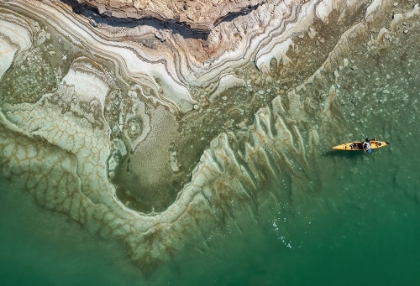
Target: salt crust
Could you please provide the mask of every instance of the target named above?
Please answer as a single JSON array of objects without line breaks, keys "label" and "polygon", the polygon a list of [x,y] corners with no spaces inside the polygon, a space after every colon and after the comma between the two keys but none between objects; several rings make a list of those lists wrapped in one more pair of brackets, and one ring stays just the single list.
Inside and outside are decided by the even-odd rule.
[{"label": "salt crust", "polygon": [[100,80],[93,74],[89,73],[85,73],[81,71],[70,69],[66,76],[62,80],[61,84],[72,85],[75,87],[75,91],[78,96],[82,96],[84,101],[89,101],[96,98],[100,100],[102,109],[102,112],[105,105],[105,100],[110,90],[109,86],[104,82]]},{"label": "salt crust", "polygon": [[29,30],[17,24],[9,21],[14,19],[13,18],[8,21],[0,20],[0,79],[1,79],[4,74],[10,67],[16,54],[27,50],[32,46],[31,37]]},{"label": "salt crust", "polygon": [[[143,87],[145,97],[150,94],[147,90],[151,90],[155,99],[161,104],[169,107],[175,112],[185,113],[192,110],[198,99],[191,91],[192,88],[205,89],[213,84],[217,85],[220,80],[234,70],[247,66],[253,60],[257,68],[266,73],[270,59],[287,61],[287,47],[293,46],[291,40],[295,35],[306,32],[317,15],[325,20],[333,8],[345,6],[349,11],[353,8],[347,5],[356,5],[354,1],[345,1],[315,0],[302,4],[297,1],[289,1],[272,0],[261,6],[247,15],[220,24],[208,35],[207,42],[210,47],[220,51],[217,56],[209,55],[209,59],[197,60],[195,49],[203,48],[180,39],[176,34],[167,33],[167,41],[174,50],[170,53],[144,49],[134,41],[136,34],[159,32],[150,27],[143,29],[122,29],[117,33],[121,37],[127,35],[128,41],[117,41],[108,36],[115,34],[115,28],[102,26],[97,28],[91,26],[86,18],[69,12],[67,8],[57,3],[53,5],[48,1],[38,2],[30,8],[46,21],[55,26],[64,35],[77,44],[104,56],[115,60],[124,78],[128,78]],[[17,5],[24,9],[28,9],[27,1],[16,0],[7,2],[11,5]]]}]

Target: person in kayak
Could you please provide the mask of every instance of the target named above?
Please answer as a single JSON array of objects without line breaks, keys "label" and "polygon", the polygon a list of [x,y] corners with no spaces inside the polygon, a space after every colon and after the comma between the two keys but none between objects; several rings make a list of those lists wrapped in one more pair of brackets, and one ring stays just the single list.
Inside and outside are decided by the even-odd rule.
[{"label": "person in kayak", "polygon": [[375,140],[376,140],[376,138],[372,139],[366,138],[367,139],[363,142],[362,143],[363,150],[368,153],[371,153],[372,151],[370,147],[370,141]]}]

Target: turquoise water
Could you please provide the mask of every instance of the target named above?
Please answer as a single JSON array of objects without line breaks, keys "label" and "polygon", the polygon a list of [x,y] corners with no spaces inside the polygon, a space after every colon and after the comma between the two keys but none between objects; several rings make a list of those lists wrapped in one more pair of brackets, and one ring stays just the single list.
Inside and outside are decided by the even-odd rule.
[{"label": "turquoise water", "polygon": [[[129,273],[131,265],[125,257],[123,250],[109,241],[105,244],[89,236],[81,227],[62,215],[49,212],[37,206],[33,199],[30,195],[14,189],[12,184],[3,181],[0,187],[0,230],[1,234],[0,243],[0,280],[2,285],[126,285],[127,281],[133,273]],[[123,281],[118,280],[124,277]]]},{"label": "turquoise water", "polygon": [[[287,217],[287,222],[282,224],[285,218],[279,214],[277,225],[282,225],[277,232],[273,227],[271,221],[260,226],[259,232],[250,237],[231,237],[227,243],[233,248],[226,247],[217,255],[202,263],[202,273],[188,272],[186,269],[197,269],[197,263],[192,263],[185,267],[184,275],[192,275],[187,284],[192,285],[204,280],[209,285],[419,285],[420,281],[420,227],[420,216],[418,180],[418,161],[407,158],[415,158],[416,151],[405,148],[404,144],[397,144],[403,147],[399,156],[396,156],[398,146],[376,152],[369,157],[355,155],[351,156],[327,157],[326,162],[341,165],[334,171],[333,178],[325,188],[321,196],[313,200],[311,205],[300,205],[301,212]],[[182,277],[177,285],[183,285],[186,277]],[[401,182],[398,176],[404,176],[408,180]],[[286,247],[289,242],[292,248]],[[285,242],[280,240],[283,235]]]},{"label": "turquoise water", "polygon": [[[188,249],[180,256],[175,257],[161,272],[149,281],[144,281],[125,256],[120,245],[90,237],[81,227],[59,214],[55,214],[38,207],[29,195],[19,190],[13,190],[14,186],[7,182],[2,182],[0,194],[0,280],[3,285],[226,285],[419,285],[420,281],[420,200],[417,171],[419,164],[416,150],[408,148],[409,144],[416,144],[418,138],[412,137],[404,143],[397,140],[390,148],[377,151],[370,155],[333,155],[326,153],[322,160],[336,168],[328,168],[332,173],[322,193],[287,216],[280,214],[259,224],[252,235],[240,235],[227,233],[216,242],[210,252],[204,253],[197,249]],[[272,224],[277,219],[277,230]]]},{"label": "turquoise water", "polygon": [[[336,133],[343,135],[328,145],[334,145],[344,141],[372,136],[391,142],[391,146],[375,151],[369,155],[362,153],[329,152],[330,146],[319,146],[319,156],[311,164],[321,167],[319,182],[322,187],[315,193],[295,193],[295,200],[268,202],[259,209],[258,218],[240,230],[231,221],[222,230],[216,230],[207,247],[190,245],[161,266],[149,279],[145,279],[127,257],[124,247],[120,241],[106,240],[93,236],[67,216],[49,211],[38,206],[32,196],[6,180],[0,178],[0,285],[324,285],[420,285],[420,195],[419,116],[417,100],[420,92],[419,38],[402,36],[394,46],[389,46],[366,57],[363,43],[347,55],[358,68],[355,72],[349,69],[340,72],[336,102],[342,115],[345,129]],[[265,186],[272,193],[281,193],[284,186]],[[382,93],[385,86],[388,92]]]}]

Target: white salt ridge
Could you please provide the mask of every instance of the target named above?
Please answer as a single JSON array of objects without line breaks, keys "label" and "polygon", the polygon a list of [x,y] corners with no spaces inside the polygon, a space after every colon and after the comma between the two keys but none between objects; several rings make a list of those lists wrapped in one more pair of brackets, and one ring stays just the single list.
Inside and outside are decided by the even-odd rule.
[{"label": "white salt ridge", "polygon": [[290,60],[286,55],[290,47],[290,46],[294,46],[293,42],[291,38],[288,38],[288,39],[281,43],[274,46],[270,52],[264,55],[264,49],[262,49],[259,53],[258,51],[256,65],[257,66],[259,70],[267,72],[269,71],[270,63],[270,62],[273,58],[277,60],[278,65],[281,61],[283,65],[287,65],[290,61]]},{"label": "white salt ridge", "polygon": [[8,70],[12,63],[17,49],[16,47],[11,45],[5,40],[1,38],[0,39],[0,80],[5,72]]},{"label": "white salt ridge", "polygon": [[80,99],[85,101],[89,101],[96,98],[100,100],[101,104],[102,112],[105,105],[105,100],[110,90],[110,87],[96,76],[94,74],[82,72],[74,69],[70,69],[66,76],[62,80],[61,84],[74,85],[76,94],[81,97]]},{"label": "white salt ridge", "polygon": [[[193,47],[179,45],[173,35],[169,35],[166,41],[174,44],[175,51],[171,53],[141,49],[135,40],[119,42],[114,40],[107,34],[106,30],[94,29],[89,25],[84,25],[83,21],[59,6],[38,2],[36,7],[32,7],[40,17],[54,26],[65,36],[72,39],[77,45],[83,46],[105,56],[113,59],[119,67],[123,75],[145,87],[143,95],[151,99],[182,113],[192,110],[196,103],[190,91],[191,87],[200,87],[205,88],[213,84],[220,85],[221,89],[215,90],[216,94],[213,98],[228,87],[227,75],[234,76],[233,71],[246,65],[251,61],[255,61],[256,66],[262,71],[267,72],[272,58],[287,64],[289,60],[286,54],[293,42],[292,38],[308,31],[316,16],[325,20],[332,10],[343,6],[350,11],[357,2],[352,0],[330,1],[332,0],[318,1],[314,0],[300,5],[297,1],[274,1],[260,6],[246,16],[247,20],[242,17],[235,18],[232,22],[222,22],[208,35],[208,43],[214,48],[219,48],[220,52],[211,59],[204,59],[204,63],[210,60],[211,64],[203,65],[203,61],[198,61],[195,57]],[[128,38],[136,32],[136,28],[120,31],[120,37],[126,34]],[[24,9],[28,9],[25,1],[14,0],[13,3]],[[240,37],[233,38],[231,29],[236,29]],[[238,80],[231,82],[231,87],[236,87]],[[141,29],[153,32],[152,27]],[[231,46],[234,39],[236,46]],[[152,90],[153,94],[149,93],[148,88]]]},{"label": "white salt ridge", "polygon": [[212,102],[216,99],[224,92],[228,89],[234,87],[244,87],[246,86],[246,82],[242,79],[240,79],[232,75],[229,74],[221,77],[216,89],[212,94],[209,99],[210,102]]},{"label": "white salt ridge", "polygon": [[375,12],[378,10],[381,5],[383,1],[384,0],[374,0],[367,8],[366,10],[365,17],[367,19]]},{"label": "white salt ridge", "polygon": [[316,14],[317,16],[322,22],[327,23],[327,19],[330,13],[332,12],[333,8],[333,1],[331,0],[325,0],[318,4],[318,5],[316,8]]},{"label": "white salt ridge", "polygon": [[30,32],[25,28],[17,24],[10,22],[0,20],[0,81],[4,74],[10,67],[16,54],[24,51],[29,49],[32,45]]},{"label": "white salt ridge", "polygon": [[[42,10],[42,16],[51,26],[55,26],[64,35],[72,39],[74,43],[80,46],[86,46],[110,57],[116,58],[118,62],[122,64],[120,67],[128,73],[130,78],[153,89],[156,95],[160,95],[168,101],[175,105],[182,112],[186,112],[192,109],[194,101],[191,97],[186,87],[177,77],[177,72],[175,66],[171,64],[166,65],[161,62],[167,61],[159,57],[151,58],[138,49],[131,50],[129,43],[110,42],[103,39],[88,27],[84,26],[79,22],[74,20],[74,14],[65,14],[62,10],[56,9],[57,7],[38,2],[36,7]],[[155,78],[159,79],[159,83],[155,82]],[[25,6],[27,1],[20,3]],[[67,28],[72,26],[72,30]]]}]

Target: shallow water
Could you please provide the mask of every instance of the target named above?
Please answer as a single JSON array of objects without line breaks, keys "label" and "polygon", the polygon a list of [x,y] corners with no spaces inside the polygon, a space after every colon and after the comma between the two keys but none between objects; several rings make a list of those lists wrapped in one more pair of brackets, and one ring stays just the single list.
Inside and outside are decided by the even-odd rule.
[{"label": "shallow water", "polygon": [[[320,201],[319,207],[300,205],[292,216],[282,216],[280,206],[277,215],[271,220],[264,221],[248,236],[234,234],[219,238],[209,254],[193,248],[188,250],[181,257],[177,257],[159,277],[154,278],[150,284],[163,285],[280,285],[415,285],[420,282],[420,227],[420,212],[417,179],[418,161],[414,165],[412,159],[418,155],[414,149],[400,148],[396,143],[387,150],[381,150],[367,156],[342,157],[329,156],[325,159],[336,166],[332,180],[327,183],[323,193],[314,201]],[[1,198],[0,279],[4,285],[145,285],[118,245],[93,239],[80,227],[61,215],[54,215],[38,207],[30,196],[20,191],[12,191],[13,186],[3,181],[0,194]],[[404,188],[397,186],[396,169],[404,170],[405,184]],[[405,191],[406,187],[417,189],[416,197],[408,196]]]},{"label": "shallow water", "polygon": [[120,245],[90,237],[83,229],[63,215],[52,213],[37,206],[32,197],[20,190],[13,190],[14,186],[6,181],[2,181],[0,196],[1,227],[0,248],[0,279],[3,285],[91,285],[95,284],[108,285],[195,285],[199,283],[205,285],[414,285],[420,283],[420,227],[420,200],[418,174],[419,163],[417,150],[409,146],[418,146],[418,137],[407,120],[411,112],[400,113],[393,123],[395,132],[389,134],[391,145],[367,155],[360,153],[331,153],[326,151],[321,158],[325,173],[322,192],[291,208],[280,205],[261,215],[259,225],[253,225],[239,233],[230,225],[223,236],[215,237],[210,249],[205,250],[192,247],[176,257],[149,281],[145,282],[125,256]]},{"label": "shallow water", "polygon": [[[420,285],[420,183],[418,172],[420,166],[419,147],[419,116],[420,68],[418,36],[405,37],[401,32],[395,43],[382,47],[379,51],[367,52],[364,42],[345,55],[357,69],[342,69],[336,83],[335,101],[341,121],[331,134],[319,134],[330,140],[323,144],[319,144],[316,157],[308,159],[310,168],[317,169],[313,174],[306,170],[304,182],[314,184],[304,190],[300,184],[295,185],[293,175],[281,176],[262,186],[262,193],[267,193],[267,199],[258,206],[258,211],[254,213],[251,206],[235,205],[239,211],[232,212],[218,230],[211,233],[203,244],[187,243],[185,249],[174,254],[146,279],[128,258],[121,241],[101,238],[90,233],[66,215],[47,210],[37,205],[36,198],[0,176],[0,284],[6,285],[273,285]],[[374,136],[392,144],[370,154],[359,152],[331,152],[330,147],[339,143]],[[327,92],[332,81],[326,76],[321,86],[319,94]],[[309,90],[300,96],[314,96]]]}]

